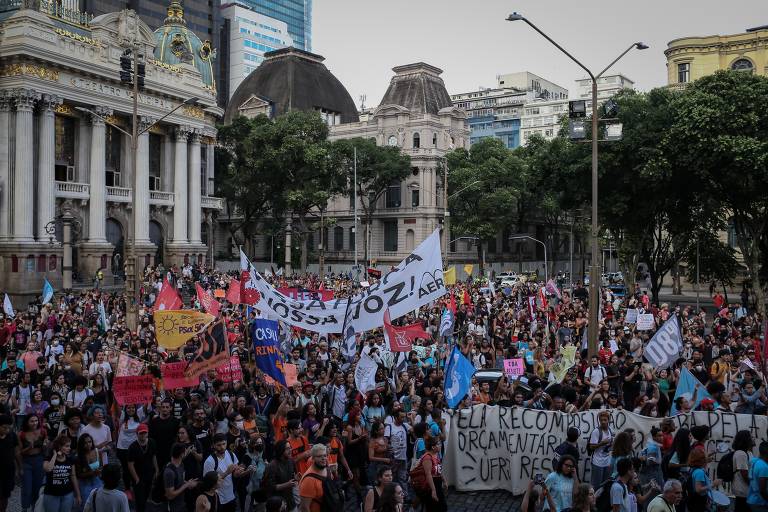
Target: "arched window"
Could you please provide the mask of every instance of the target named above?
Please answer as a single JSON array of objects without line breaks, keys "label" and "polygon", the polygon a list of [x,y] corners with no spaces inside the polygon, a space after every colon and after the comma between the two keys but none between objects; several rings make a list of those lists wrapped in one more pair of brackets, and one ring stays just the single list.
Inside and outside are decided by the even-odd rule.
[{"label": "arched window", "polygon": [[18,256],[12,254],[11,259],[11,264],[12,268],[11,271],[14,272],[18,272],[19,270],[19,261]]},{"label": "arched window", "polygon": [[437,134],[435,131],[433,134],[432,141],[432,145],[433,147],[437,147]]},{"label": "arched window", "polygon": [[417,132],[413,134],[413,148],[419,148],[420,146],[420,136],[418,132]]},{"label": "arched window", "polygon": [[47,259],[45,255],[39,255],[37,259],[37,272],[45,272],[46,270]]},{"label": "arched window", "polygon": [[731,69],[735,71],[744,71],[750,73],[754,72],[754,67],[753,63],[749,60],[745,58],[742,58],[737,60],[731,65]]},{"label": "arched window", "polygon": [[50,255],[49,258],[49,271],[53,271],[56,270],[57,266],[57,259],[58,259],[56,255]]},{"label": "arched window", "polygon": [[25,272],[30,273],[36,272],[35,271],[35,257],[32,255],[28,255],[26,259],[25,266]]}]

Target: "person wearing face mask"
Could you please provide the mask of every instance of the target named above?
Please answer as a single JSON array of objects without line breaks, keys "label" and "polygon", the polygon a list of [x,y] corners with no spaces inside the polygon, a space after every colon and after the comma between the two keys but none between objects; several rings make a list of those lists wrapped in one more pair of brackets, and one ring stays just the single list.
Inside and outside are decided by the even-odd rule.
[{"label": "person wearing face mask", "polygon": [[267,498],[266,490],[261,487],[261,483],[266,469],[266,462],[264,459],[264,443],[263,439],[251,439],[248,443],[245,451],[241,460],[249,472],[247,488],[246,489],[251,501],[251,505],[250,510],[255,511],[263,508],[263,503],[265,503]]},{"label": "person wearing face mask", "polygon": [[50,405],[44,412],[44,422],[48,431],[55,433],[58,433],[62,428],[62,420],[66,412],[66,408],[60,395],[56,392],[52,392],[48,401]]}]

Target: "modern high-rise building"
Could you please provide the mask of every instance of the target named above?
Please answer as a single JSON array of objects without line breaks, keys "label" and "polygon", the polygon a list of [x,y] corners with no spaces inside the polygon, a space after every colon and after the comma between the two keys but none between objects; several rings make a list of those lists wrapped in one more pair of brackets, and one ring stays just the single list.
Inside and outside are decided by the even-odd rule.
[{"label": "modern high-rise building", "polygon": [[293,41],[288,31],[288,27],[286,23],[258,13],[239,3],[231,3],[221,5],[221,16],[226,20],[228,39],[226,46],[228,50],[228,64],[227,79],[228,98],[230,98],[242,81],[263,62],[265,53],[284,48],[293,45]]},{"label": "modern high-rise building", "polygon": [[311,52],[312,48],[312,0],[238,0],[242,4],[260,14],[286,23],[288,27],[288,32],[292,38],[294,47]]}]

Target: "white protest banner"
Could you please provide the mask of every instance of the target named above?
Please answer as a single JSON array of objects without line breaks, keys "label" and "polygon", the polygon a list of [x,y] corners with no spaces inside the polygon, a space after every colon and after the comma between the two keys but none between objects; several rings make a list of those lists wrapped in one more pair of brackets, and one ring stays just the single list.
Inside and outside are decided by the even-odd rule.
[{"label": "white protest banner", "polygon": [[679,356],[683,346],[683,341],[681,336],[679,323],[676,315],[672,315],[658,330],[649,342],[644,351],[644,356],[655,368],[660,369],[667,368],[672,365]]},{"label": "white protest banner", "polygon": [[241,254],[241,266],[246,265],[245,270],[250,270],[250,280],[248,284],[257,290],[260,296],[256,306],[262,311],[269,311],[289,325],[321,333],[341,333],[344,326],[354,320],[355,332],[368,331],[382,326],[384,312],[388,307],[393,320],[447,294],[443,278],[439,231],[436,230],[396,267],[380,280],[353,297],[324,302],[320,300],[299,301],[287,297],[271,286]]},{"label": "white protest banner", "polygon": [[638,314],[637,317],[636,327],[638,331],[650,330],[654,328],[655,324],[653,314]]},{"label": "white protest banner", "polygon": [[[552,461],[555,448],[566,440],[566,432],[570,426],[579,429],[580,464],[578,474],[580,482],[590,482],[590,464],[586,451],[588,438],[598,423],[598,409],[575,414],[520,408],[480,405],[452,413],[443,464],[443,475],[449,485],[455,485],[458,491],[474,491],[504,489],[518,495],[524,493],[530,480],[538,473],[546,475],[552,471]],[[670,418],[678,428],[699,425],[708,425],[711,432],[706,448],[707,453],[718,453],[707,469],[710,477],[714,479],[717,463],[724,454],[717,452],[718,443],[730,444],[738,430],[749,430],[758,445],[767,438],[768,417],[720,412],[695,412]],[[635,432],[634,450],[636,455],[646,446],[652,427],[659,426],[662,419],[646,417],[622,410],[612,410],[611,427],[615,433],[632,427]]]},{"label": "white protest banner", "polygon": [[370,356],[365,353],[362,353],[355,369],[354,380],[359,391],[364,394],[376,388],[376,380],[375,378],[378,366],[374,360]]},{"label": "white protest banner", "polygon": [[626,323],[631,324],[635,324],[637,323],[638,315],[638,310],[634,308],[630,309],[627,309],[626,313],[625,322]]}]

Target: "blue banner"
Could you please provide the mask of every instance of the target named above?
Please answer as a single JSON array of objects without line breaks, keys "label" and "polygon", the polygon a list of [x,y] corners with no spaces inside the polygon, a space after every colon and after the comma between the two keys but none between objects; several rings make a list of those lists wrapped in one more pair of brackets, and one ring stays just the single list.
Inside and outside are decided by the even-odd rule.
[{"label": "blue banner", "polygon": [[255,362],[258,369],[282,385],[287,387],[283,366],[283,358],[280,350],[279,329],[278,321],[263,319],[256,319],[251,325],[251,333],[254,349]]},{"label": "blue banner", "polygon": [[53,287],[45,277],[44,282],[42,297],[42,304],[49,304],[52,299],[54,295],[54,291]]},{"label": "blue banner", "polygon": [[695,410],[704,398],[712,398],[706,388],[687,368],[683,367],[681,371],[670,413],[673,416],[678,413],[674,400],[683,397],[691,403],[691,408]]},{"label": "blue banner", "polygon": [[469,391],[471,386],[471,380],[474,373],[475,369],[471,362],[461,353],[457,346],[454,347],[446,367],[445,376],[445,385],[444,392],[448,406],[453,409],[460,403]]}]

